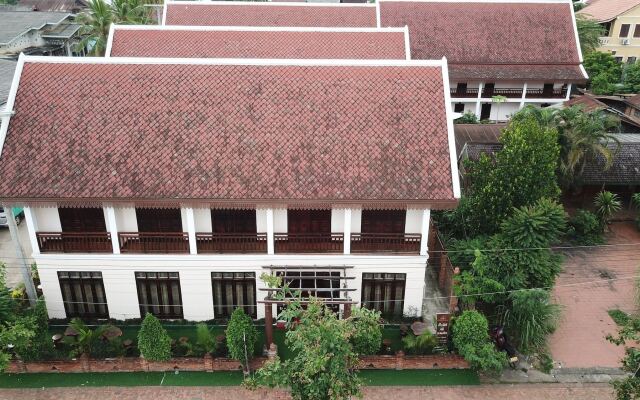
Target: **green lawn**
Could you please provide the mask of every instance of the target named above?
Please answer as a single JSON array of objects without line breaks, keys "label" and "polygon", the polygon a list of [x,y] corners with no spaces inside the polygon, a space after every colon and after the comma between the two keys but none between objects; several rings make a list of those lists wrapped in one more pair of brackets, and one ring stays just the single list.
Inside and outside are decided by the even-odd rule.
[{"label": "green lawn", "polygon": [[[0,374],[0,388],[33,388],[91,386],[225,386],[236,386],[242,384],[242,372],[181,372],[177,374],[170,372],[165,373],[157,372],[137,372],[135,373],[78,373]],[[382,370],[368,371],[361,371],[361,375],[366,385],[375,386],[424,386],[447,385],[475,385],[480,384],[477,375],[469,370]]]}]

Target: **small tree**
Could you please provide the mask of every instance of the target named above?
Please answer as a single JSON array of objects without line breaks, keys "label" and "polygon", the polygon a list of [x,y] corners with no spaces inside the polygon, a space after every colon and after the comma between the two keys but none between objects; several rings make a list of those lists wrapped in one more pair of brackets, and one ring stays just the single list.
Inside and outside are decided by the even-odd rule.
[{"label": "small tree", "polygon": [[621,203],[617,195],[608,191],[602,191],[597,194],[594,200],[594,204],[596,208],[596,214],[600,217],[601,221],[605,227],[609,224],[612,216],[621,209]]},{"label": "small tree", "polygon": [[143,357],[151,361],[165,361],[171,359],[171,339],[167,332],[156,317],[149,313],[147,313],[143,321],[140,329],[138,333],[138,347]]},{"label": "small tree", "polygon": [[476,311],[464,311],[461,316],[455,319],[452,329],[452,336],[453,342],[458,351],[470,364],[475,369],[486,373],[495,374],[499,373],[506,364],[507,360],[505,354],[496,350],[489,337],[487,320],[483,315]]},{"label": "small tree", "polygon": [[583,15],[576,15],[576,23],[581,49],[583,54],[588,54],[596,50],[600,45],[599,37],[604,36],[604,27],[595,20],[588,18]]},{"label": "small tree", "polygon": [[253,356],[255,345],[258,339],[258,334],[256,329],[250,316],[246,314],[242,308],[236,308],[233,312],[225,333],[227,338],[227,344],[229,351],[229,355],[234,359],[240,362],[246,375],[249,371],[249,363]]},{"label": "small tree", "polygon": [[355,352],[361,355],[365,355],[376,354],[380,349],[382,341],[382,328],[380,324],[380,312],[359,307],[352,309],[351,319],[353,326],[353,334],[351,338],[351,342]]}]

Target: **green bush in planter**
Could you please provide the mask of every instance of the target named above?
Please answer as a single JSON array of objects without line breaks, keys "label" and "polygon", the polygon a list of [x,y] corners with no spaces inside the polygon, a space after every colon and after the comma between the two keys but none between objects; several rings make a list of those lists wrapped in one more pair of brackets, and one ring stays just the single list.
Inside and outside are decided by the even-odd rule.
[{"label": "green bush in planter", "polygon": [[577,244],[584,245],[595,245],[604,243],[603,234],[603,226],[597,215],[586,210],[578,210],[576,214],[571,219],[569,224],[571,228],[573,239]]},{"label": "green bush in planter", "polygon": [[358,307],[352,310],[351,320],[353,325],[353,333],[350,340],[355,352],[361,355],[367,355],[376,354],[380,349],[382,341],[383,332],[380,323],[380,312]]},{"label": "green bush in planter", "polygon": [[247,371],[248,366],[248,361],[252,359],[256,341],[258,340],[258,333],[250,316],[246,314],[242,308],[237,308],[232,314],[229,323],[225,332],[227,341],[227,345],[230,357],[240,362]]},{"label": "green bush in planter", "polygon": [[421,355],[432,354],[434,349],[437,344],[437,339],[434,334],[427,330],[423,333],[421,335],[417,336],[412,333],[410,333],[402,339],[404,349],[407,354],[416,355]]},{"label": "green bush in planter", "polygon": [[459,354],[463,356],[475,370],[491,374],[498,374],[507,363],[507,358],[505,353],[497,350],[489,338],[488,327],[488,322],[485,316],[476,311],[464,311],[460,317],[456,318],[452,329],[453,339],[453,343]]},{"label": "green bush in planter", "polygon": [[156,317],[149,313],[147,313],[143,321],[140,329],[138,333],[138,347],[142,356],[146,359],[152,361],[165,361],[171,359],[171,339],[167,332],[162,326],[160,322]]}]

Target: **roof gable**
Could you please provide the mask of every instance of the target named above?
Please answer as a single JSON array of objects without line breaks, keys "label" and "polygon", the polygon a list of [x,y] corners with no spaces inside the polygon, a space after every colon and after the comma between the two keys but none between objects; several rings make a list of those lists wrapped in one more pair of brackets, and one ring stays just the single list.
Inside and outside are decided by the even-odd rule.
[{"label": "roof gable", "polygon": [[627,13],[640,5],[640,0],[598,0],[596,1],[592,1],[589,5],[578,12],[578,14],[592,18],[600,22],[607,22],[612,20],[623,14]]},{"label": "roof gable", "polygon": [[450,146],[448,127],[445,72],[438,62],[387,61],[365,62],[239,61],[185,60],[81,59],[42,57],[25,62],[0,163],[5,178],[0,182],[1,199],[134,199],[195,200],[228,202],[281,200],[302,201],[357,201],[363,204],[395,202],[427,204],[434,208],[455,204]]}]

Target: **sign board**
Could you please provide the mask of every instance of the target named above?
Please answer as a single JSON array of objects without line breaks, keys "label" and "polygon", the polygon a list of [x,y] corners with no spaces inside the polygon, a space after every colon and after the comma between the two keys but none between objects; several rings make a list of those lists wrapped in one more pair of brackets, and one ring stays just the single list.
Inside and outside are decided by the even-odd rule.
[{"label": "sign board", "polygon": [[436,313],[436,336],[438,340],[441,345],[446,345],[448,340],[450,320],[450,313]]}]

